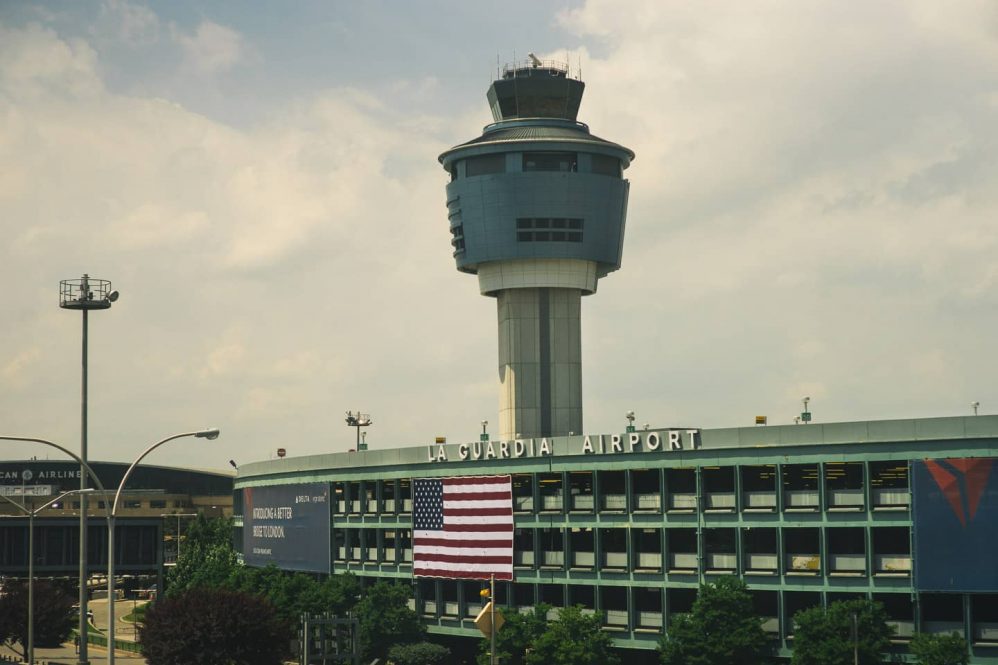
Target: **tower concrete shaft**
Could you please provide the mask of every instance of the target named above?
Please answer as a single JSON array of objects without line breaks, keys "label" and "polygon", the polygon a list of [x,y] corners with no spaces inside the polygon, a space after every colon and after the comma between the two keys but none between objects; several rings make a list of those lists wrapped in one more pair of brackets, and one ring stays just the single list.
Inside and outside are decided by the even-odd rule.
[{"label": "tower concrete shaft", "polygon": [[500,438],[506,439],[538,437],[554,433],[580,433],[582,428],[581,303],[581,290],[575,289],[542,287],[503,290],[497,294],[498,320],[500,399]]},{"label": "tower concrete shaft", "polygon": [[482,136],[447,150],[439,159],[452,178],[447,187],[447,205],[454,259],[460,271],[478,275],[481,294],[497,298],[500,396],[500,437],[504,439],[570,435],[583,432],[581,346],[581,296],[595,293],[598,280],[620,267],[629,187],[623,173],[635,156],[628,148],[592,135],[586,125],[575,120],[585,86],[562,64],[535,60],[505,67],[487,93],[495,122],[485,127]]}]

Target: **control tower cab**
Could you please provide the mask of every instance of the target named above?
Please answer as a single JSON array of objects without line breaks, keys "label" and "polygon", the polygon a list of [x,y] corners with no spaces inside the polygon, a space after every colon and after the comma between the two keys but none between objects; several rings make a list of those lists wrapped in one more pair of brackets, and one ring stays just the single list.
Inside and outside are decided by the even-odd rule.
[{"label": "control tower cab", "polygon": [[505,439],[582,434],[580,296],[596,293],[598,279],[619,268],[621,262],[629,184],[622,176],[635,154],[628,148],[592,135],[587,125],[576,120],[585,85],[562,63],[542,61],[532,56],[529,61],[505,66],[486,94],[495,122],[485,127],[482,135],[445,151],[438,159],[452,178],[445,191],[454,257],[459,271],[478,275],[481,294],[497,298],[499,334],[500,436]]}]

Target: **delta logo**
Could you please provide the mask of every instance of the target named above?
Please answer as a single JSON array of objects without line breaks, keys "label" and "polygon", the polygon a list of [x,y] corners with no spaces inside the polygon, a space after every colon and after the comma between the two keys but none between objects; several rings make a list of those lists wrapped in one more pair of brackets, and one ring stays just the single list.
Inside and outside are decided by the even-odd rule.
[{"label": "delta logo", "polygon": [[993,467],[994,458],[954,458],[937,460],[924,460],[927,470],[949,504],[952,511],[964,528],[973,521],[979,507]]}]

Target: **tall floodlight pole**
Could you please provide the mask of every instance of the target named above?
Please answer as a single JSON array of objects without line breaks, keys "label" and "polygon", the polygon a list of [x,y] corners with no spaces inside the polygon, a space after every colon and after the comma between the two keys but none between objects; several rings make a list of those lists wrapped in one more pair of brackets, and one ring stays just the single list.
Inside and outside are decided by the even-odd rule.
[{"label": "tall floodlight pole", "polygon": [[28,665],[34,665],[34,557],[34,521],[37,514],[48,507],[71,495],[83,495],[94,492],[92,488],[67,491],[36,508],[30,508],[11,499],[5,495],[0,494],[1,498],[12,504],[29,517],[28,556],[28,603],[27,642],[26,649]]},{"label": "tall floodlight pole", "polygon": [[356,428],[357,437],[355,450],[360,451],[367,450],[367,446],[366,441],[361,441],[361,428],[369,426],[373,424],[370,414],[361,413],[359,409],[355,415],[351,410],[346,413],[346,423],[350,426]]},{"label": "tall floodlight pole", "polygon": [[[86,273],[80,279],[64,280],[60,281],[60,308],[82,311],[82,369],[81,392],[81,452],[80,489],[85,490],[88,486],[87,474],[84,468],[88,457],[87,444],[88,422],[88,314],[90,310],[98,310],[109,309],[118,298],[118,291],[111,291],[111,282],[107,280],[92,278]],[[88,571],[87,560],[87,503],[85,494],[81,496],[79,539],[79,573],[80,577],[79,600],[79,633],[81,637],[78,661],[79,665],[89,665],[86,639],[88,591],[87,586]]]}]

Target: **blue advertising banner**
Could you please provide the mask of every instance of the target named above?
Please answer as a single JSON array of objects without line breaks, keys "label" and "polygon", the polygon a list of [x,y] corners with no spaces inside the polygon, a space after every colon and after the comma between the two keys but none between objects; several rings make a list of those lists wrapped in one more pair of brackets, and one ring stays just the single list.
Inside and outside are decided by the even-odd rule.
[{"label": "blue advertising banner", "polygon": [[272,564],[283,570],[330,573],[330,491],[328,482],[289,485],[243,488],[243,557],[246,565],[260,567]]},{"label": "blue advertising banner", "polygon": [[998,592],[998,567],[995,551],[998,540],[998,474],[994,470],[996,458],[953,458],[912,462],[915,589],[922,591]]}]

